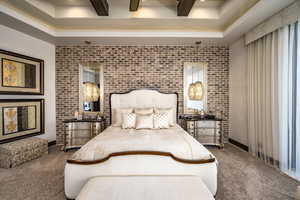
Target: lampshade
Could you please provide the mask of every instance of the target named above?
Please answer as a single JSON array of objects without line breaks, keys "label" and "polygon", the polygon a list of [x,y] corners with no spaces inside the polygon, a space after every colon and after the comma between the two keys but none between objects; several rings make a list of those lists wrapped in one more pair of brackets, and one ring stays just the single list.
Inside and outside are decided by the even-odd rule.
[{"label": "lampshade", "polygon": [[85,82],[84,85],[84,101],[87,102],[94,102],[99,100],[100,92],[100,90],[96,84],[91,82]]},{"label": "lampshade", "polygon": [[188,94],[190,100],[197,100],[199,101],[203,99],[204,94],[204,90],[202,82],[198,81],[189,85]]},{"label": "lampshade", "polygon": [[192,82],[189,86],[188,91],[188,95],[190,100],[193,100],[194,99],[194,95],[195,91],[194,93],[195,89],[195,84],[193,83]]}]

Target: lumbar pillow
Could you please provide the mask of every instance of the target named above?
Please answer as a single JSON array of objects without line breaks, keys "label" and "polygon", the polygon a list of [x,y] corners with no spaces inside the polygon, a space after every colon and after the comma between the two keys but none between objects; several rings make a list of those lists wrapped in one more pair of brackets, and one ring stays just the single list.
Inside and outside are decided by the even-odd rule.
[{"label": "lumbar pillow", "polygon": [[135,128],[136,122],[136,114],[132,113],[123,113],[123,117],[122,126],[123,129],[128,129]]},{"label": "lumbar pillow", "polygon": [[126,113],[132,113],[133,111],[133,109],[131,108],[121,108],[117,109],[114,109],[113,111],[112,126],[121,126],[122,124],[122,115]]},{"label": "lumbar pillow", "polygon": [[161,113],[159,114],[154,114],[153,117],[153,124],[155,129],[160,129],[169,128],[168,114],[166,113]]},{"label": "lumbar pillow", "polygon": [[175,125],[174,118],[174,112],[173,108],[156,108],[154,109],[155,113],[156,114],[167,113],[168,117],[168,121],[170,126],[174,126]]},{"label": "lumbar pillow", "polygon": [[137,114],[136,117],[136,129],[153,129],[153,114],[145,115],[141,115]]},{"label": "lumbar pillow", "polygon": [[134,111],[134,113],[142,115],[146,115],[153,114],[154,111],[153,108],[135,108]]}]

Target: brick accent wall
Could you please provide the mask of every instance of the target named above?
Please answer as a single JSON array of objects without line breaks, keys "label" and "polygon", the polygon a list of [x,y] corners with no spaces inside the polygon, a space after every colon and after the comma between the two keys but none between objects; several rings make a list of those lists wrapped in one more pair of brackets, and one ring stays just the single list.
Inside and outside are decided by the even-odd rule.
[{"label": "brick accent wall", "polygon": [[131,89],[144,88],[157,88],[161,91],[166,92],[177,92],[179,95],[179,113],[183,112],[183,62],[208,62],[208,110],[214,113],[225,120],[223,127],[226,139],[228,135],[228,121],[229,99],[228,95],[229,89],[229,51],[228,47],[220,46],[208,46],[204,47],[190,46],[56,46],[56,105],[57,127],[57,143],[61,145],[62,141],[63,126],[62,121],[69,118],[73,117],[74,112],[79,110],[79,63],[88,62],[98,62],[103,64],[104,68],[104,113],[108,118],[109,114],[109,94],[113,92],[125,92]]}]

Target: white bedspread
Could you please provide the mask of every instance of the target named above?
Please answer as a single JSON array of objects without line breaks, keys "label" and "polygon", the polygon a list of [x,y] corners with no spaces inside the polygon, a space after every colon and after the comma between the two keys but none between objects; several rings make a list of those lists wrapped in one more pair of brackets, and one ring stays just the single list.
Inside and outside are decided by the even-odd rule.
[{"label": "white bedspread", "polygon": [[89,161],[101,159],[106,157],[112,153],[128,151],[154,151],[167,152],[171,153],[176,157],[181,159],[196,160],[204,159],[208,159],[212,156],[210,152],[203,146],[186,132],[178,125],[175,125],[174,127],[167,129],[150,130],[146,129],[142,130],[128,129],[122,129],[119,127],[110,127],[90,141],[74,154],[72,158],[73,160]]}]

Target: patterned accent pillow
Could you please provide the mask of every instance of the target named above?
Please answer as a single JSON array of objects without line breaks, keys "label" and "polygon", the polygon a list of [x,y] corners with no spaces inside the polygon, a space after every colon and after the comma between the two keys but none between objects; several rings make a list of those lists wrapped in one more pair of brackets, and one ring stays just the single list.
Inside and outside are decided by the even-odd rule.
[{"label": "patterned accent pillow", "polygon": [[136,129],[153,129],[153,114],[148,114],[150,115],[137,115],[136,120]]},{"label": "patterned accent pillow", "polygon": [[167,113],[168,117],[168,121],[170,126],[174,126],[175,125],[174,118],[174,109],[172,108],[155,108],[154,111],[155,114],[158,114]]},{"label": "patterned accent pillow", "polygon": [[124,113],[123,116],[122,128],[125,129],[130,129],[135,128],[136,122],[136,114],[132,113]]},{"label": "patterned accent pillow", "polygon": [[169,124],[169,118],[168,113],[162,113],[158,114],[154,114],[153,117],[154,128],[157,129],[166,129],[170,127]]},{"label": "patterned accent pillow", "polygon": [[112,124],[112,126],[122,126],[123,120],[123,114],[131,113],[133,112],[133,108],[120,108],[116,109],[113,109]]}]

